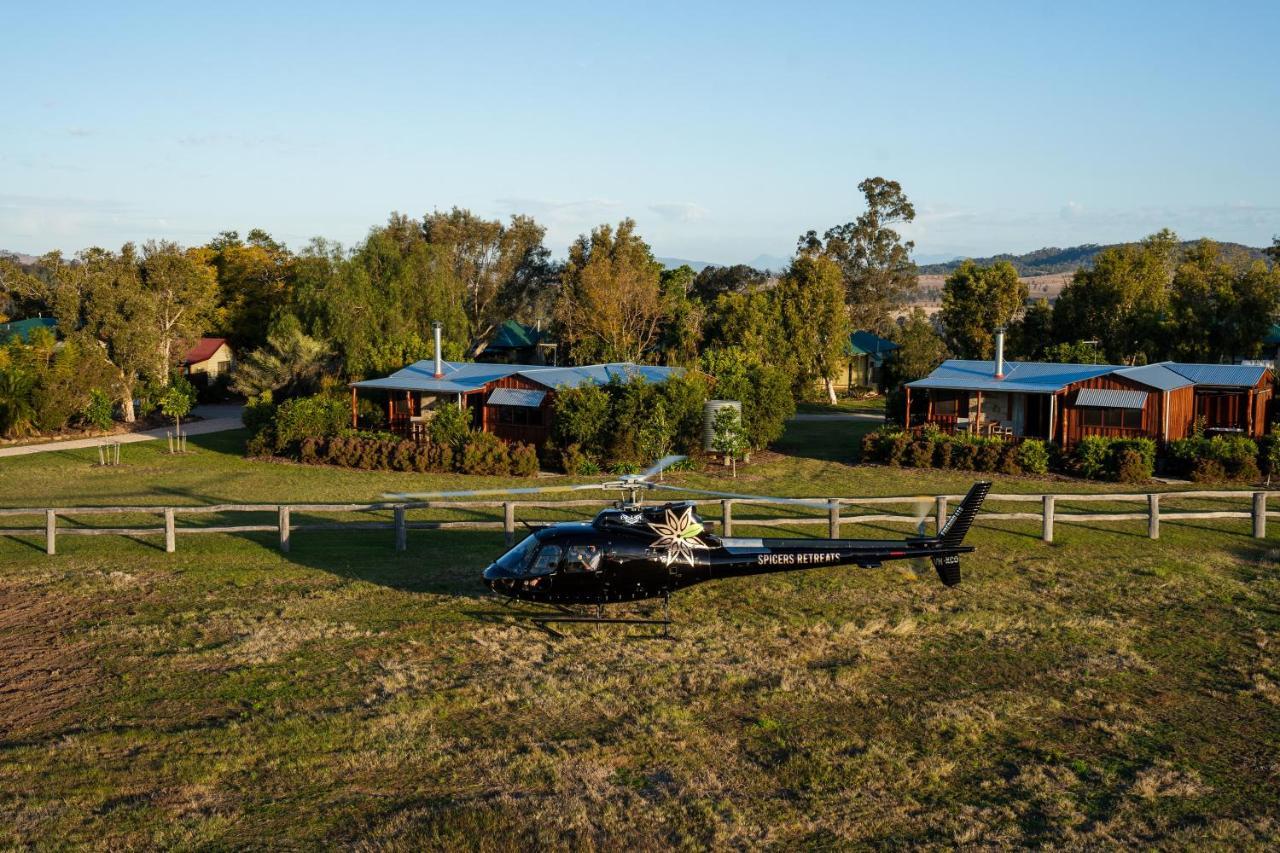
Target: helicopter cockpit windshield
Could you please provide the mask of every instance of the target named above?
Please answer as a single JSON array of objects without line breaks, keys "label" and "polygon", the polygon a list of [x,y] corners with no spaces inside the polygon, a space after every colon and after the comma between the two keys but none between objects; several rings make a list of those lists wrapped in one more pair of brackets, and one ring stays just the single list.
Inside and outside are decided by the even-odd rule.
[{"label": "helicopter cockpit windshield", "polygon": [[562,550],[557,544],[541,544],[536,536],[528,536],[521,543],[498,559],[495,564],[507,577],[534,577],[549,574],[557,569],[561,558]]}]

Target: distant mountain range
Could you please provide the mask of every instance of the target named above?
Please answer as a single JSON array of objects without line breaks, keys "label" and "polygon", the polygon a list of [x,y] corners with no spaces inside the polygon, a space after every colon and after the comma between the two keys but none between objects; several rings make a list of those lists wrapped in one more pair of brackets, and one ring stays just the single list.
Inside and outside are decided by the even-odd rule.
[{"label": "distant mountain range", "polygon": [[[761,254],[746,264],[758,270],[764,270],[780,272],[788,266],[791,259],[786,257]],[[732,264],[727,264],[666,257],[659,257],[655,259],[667,269],[674,269],[684,265],[691,267],[696,273],[710,266],[732,266]]]},{"label": "distant mountain range", "polygon": [[[1020,255],[1002,254],[984,258],[973,258],[976,264],[985,266],[1000,261],[1009,261],[1022,277],[1028,276],[1073,273],[1079,268],[1091,266],[1096,255],[1106,249],[1126,244],[1085,244],[1069,248],[1047,247]],[[919,265],[920,275],[946,275],[958,268],[965,258],[957,258],[946,262]],[[1225,253],[1246,255],[1254,259],[1266,259],[1262,249],[1229,242],[1219,243]],[[1193,245],[1194,241],[1183,242],[1184,247]]]}]

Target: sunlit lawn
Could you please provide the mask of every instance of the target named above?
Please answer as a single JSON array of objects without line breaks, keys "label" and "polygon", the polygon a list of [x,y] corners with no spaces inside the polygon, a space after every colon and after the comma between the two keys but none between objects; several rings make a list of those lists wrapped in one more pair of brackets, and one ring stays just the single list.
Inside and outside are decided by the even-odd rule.
[{"label": "sunlit lawn", "polygon": [[[304,846],[363,842],[367,847],[588,847],[865,845],[1266,846],[1280,827],[1280,671],[1273,650],[1280,622],[1277,539],[1252,540],[1246,520],[1165,523],[1158,543],[1145,539],[1145,523],[1060,524],[1055,545],[1041,544],[1036,523],[979,524],[962,586],[946,590],[926,571],[838,568],[704,584],[675,598],[675,641],[639,639],[640,632],[582,628],[559,640],[520,624],[477,584],[478,571],[503,545],[500,531],[412,532],[406,554],[393,551],[390,532],[300,533],[282,556],[272,534],[181,536],[176,554],[164,554],[155,538],[64,537],[50,558],[37,537],[0,539],[0,843],[9,846]],[[171,458],[157,445],[126,445],[120,470],[93,468],[88,451],[0,460],[0,506],[376,500],[384,491],[474,485],[472,478],[351,472],[240,460],[237,433],[203,437],[192,455]],[[851,466],[858,428],[827,423],[794,425],[777,455],[745,467],[736,483],[718,469],[672,476],[691,485],[817,496],[962,492],[974,475]],[[1087,491],[1088,484],[1001,478],[998,491]],[[902,525],[883,524],[847,533],[885,536]],[[794,535],[820,535],[821,527],[795,525]]]}]

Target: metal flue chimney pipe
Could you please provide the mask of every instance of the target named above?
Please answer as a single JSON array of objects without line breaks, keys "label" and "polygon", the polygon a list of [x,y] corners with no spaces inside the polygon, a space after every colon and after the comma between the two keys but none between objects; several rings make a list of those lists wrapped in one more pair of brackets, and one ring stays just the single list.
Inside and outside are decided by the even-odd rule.
[{"label": "metal flue chimney pipe", "polygon": [[439,379],[444,377],[443,368],[441,341],[442,327],[442,323],[437,321],[432,323],[434,338],[434,378]]},{"label": "metal flue chimney pipe", "polygon": [[995,371],[994,375],[996,379],[1002,379],[1004,376],[1004,338],[1005,330],[1003,326],[995,329]]}]

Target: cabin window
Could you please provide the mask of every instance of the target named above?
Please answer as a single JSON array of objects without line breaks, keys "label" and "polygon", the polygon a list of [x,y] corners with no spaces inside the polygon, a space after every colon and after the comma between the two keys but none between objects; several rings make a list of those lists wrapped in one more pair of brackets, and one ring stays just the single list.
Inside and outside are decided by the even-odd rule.
[{"label": "cabin window", "polygon": [[593,572],[598,570],[601,558],[601,550],[596,544],[570,546],[567,550],[565,557],[565,571],[570,572]]},{"label": "cabin window", "polygon": [[542,413],[540,408],[517,406],[495,406],[498,424],[507,424],[519,426],[542,426]]},{"label": "cabin window", "polygon": [[1082,425],[1087,428],[1117,428],[1138,430],[1142,428],[1142,409],[1114,408],[1082,407]]}]

